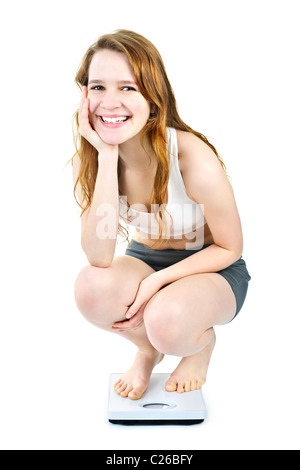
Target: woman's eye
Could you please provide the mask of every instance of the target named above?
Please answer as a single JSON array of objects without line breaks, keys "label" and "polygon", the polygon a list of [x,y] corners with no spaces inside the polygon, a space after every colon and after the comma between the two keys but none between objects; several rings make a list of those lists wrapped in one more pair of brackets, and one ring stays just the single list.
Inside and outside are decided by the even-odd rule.
[{"label": "woman's eye", "polygon": [[[91,86],[90,90],[95,91],[101,91],[105,90],[104,86],[100,85],[96,85],[92,87]],[[125,91],[136,91],[136,88],[129,86],[125,86],[120,90]]]},{"label": "woman's eye", "polygon": [[133,87],[129,86],[126,86],[121,89],[124,91],[135,91],[137,90]]}]

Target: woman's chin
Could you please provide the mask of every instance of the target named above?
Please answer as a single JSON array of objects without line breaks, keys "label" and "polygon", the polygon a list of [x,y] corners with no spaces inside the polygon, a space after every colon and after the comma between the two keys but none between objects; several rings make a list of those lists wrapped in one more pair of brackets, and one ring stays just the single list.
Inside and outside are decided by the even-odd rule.
[{"label": "woman's chin", "polygon": [[122,137],[117,135],[107,135],[106,133],[100,132],[102,133],[98,133],[102,141],[108,145],[119,145],[125,142],[128,139],[124,138],[122,140]]},{"label": "woman's chin", "polygon": [[127,139],[125,136],[120,135],[120,133],[116,132],[103,132],[103,129],[95,129],[97,133],[102,141],[103,142],[108,145],[119,145],[124,143]]}]

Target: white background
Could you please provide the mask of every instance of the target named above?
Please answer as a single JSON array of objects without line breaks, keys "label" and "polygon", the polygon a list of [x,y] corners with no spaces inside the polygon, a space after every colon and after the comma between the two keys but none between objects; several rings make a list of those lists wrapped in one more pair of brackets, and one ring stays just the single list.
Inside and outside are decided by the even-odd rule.
[{"label": "white background", "polygon": [[[44,2],[30,1],[5,2],[1,8],[1,220],[0,431],[0,448],[7,449],[285,449],[299,448],[299,258],[299,38],[298,2],[291,0],[189,0],[115,1],[69,0]],[[79,211],[72,195],[73,184],[71,166],[64,166],[74,153],[70,120],[79,102],[79,93],[74,83],[75,72],[85,51],[98,36],[119,28],[133,29],[150,39],[160,50],[176,95],[181,116],[192,126],[209,137],[221,154],[231,177],[243,224],[245,243],[244,254],[252,279],[246,304],[234,323],[216,329],[218,340],[204,393],[208,409],[208,419],[203,425],[191,427],[124,428],[106,423],[108,374],[127,370],[136,351],[130,343],[97,329],[85,321],[76,308],[73,295],[74,280],[86,260],[81,250]],[[169,357],[155,369],[159,372],[171,372],[177,363],[177,358]]]}]

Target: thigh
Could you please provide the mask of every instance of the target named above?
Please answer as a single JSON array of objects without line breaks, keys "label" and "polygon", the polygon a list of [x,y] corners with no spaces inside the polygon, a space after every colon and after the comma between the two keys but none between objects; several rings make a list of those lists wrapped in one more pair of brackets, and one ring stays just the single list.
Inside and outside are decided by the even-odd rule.
[{"label": "thigh", "polygon": [[131,305],[135,299],[138,288],[141,281],[150,275],[155,272],[151,267],[141,260],[134,257],[125,255],[115,257],[112,264],[110,268],[110,274],[114,280],[115,285],[118,286],[119,292],[122,291],[122,294],[128,299],[126,304]]},{"label": "thigh", "polygon": [[124,255],[122,256],[116,256],[110,266],[106,268],[100,268],[89,265],[83,268],[76,279],[75,286],[75,296],[79,310],[83,310],[88,305],[95,311],[99,310],[99,306],[105,310],[114,306],[115,308],[119,306],[127,307],[132,304],[135,298],[140,282],[155,271],[141,260],[128,256]]},{"label": "thigh", "polygon": [[161,290],[152,298],[148,304],[146,313],[149,319],[153,314],[157,320],[162,321],[165,325],[176,324],[178,329],[182,331],[188,332],[193,336],[197,331],[197,335],[214,326],[228,323],[234,318],[237,306],[234,293],[227,280],[217,273],[204,273],[185,277],[170,284]]}]

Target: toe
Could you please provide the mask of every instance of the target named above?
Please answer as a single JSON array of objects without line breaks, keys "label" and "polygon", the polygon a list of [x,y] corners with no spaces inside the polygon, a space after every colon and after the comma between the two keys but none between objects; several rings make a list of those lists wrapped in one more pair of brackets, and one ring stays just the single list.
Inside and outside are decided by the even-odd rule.
[{"label": "toe", "polygon": [[129,393],[132,391],[133,387],[129,385],[127,385],[124,390],[120,393],[123,398],[128,397]]},{"label": "toe", "polygon": [[198,380],[197,383],[197,390],[201,389],[202,386],[201,381]]},{"label": "toe", "polygon": [[177,389],[178,394],[179,393],[184,393],[185,391],[185,382],[183,381],[179,381]]},{"label": "toe", "polygon": [[118,387],[117,388],[119,387],[117,386],[119,386],[121,382],[121,378],[114,384],[114,388]]},{"label": "toe", "polygon": [[119,391],[120,393],[124,393],[127,389],[129,386],[129,384],[128,386],[125,382],[120,388]]},{"label": "toe", "polygon": [[190,392],[191,390],[191,383],[190,381],[186,381],[185,383],[184,390],[185,388],[185,392]]},{"label": "toe", "polygon": [[140,400],[138,399],[142,398],[144,390],[143,392],[142,388],[137,387],[131,391],[130,392],[128,395],[128,397],[132,400]]},{"label": "toe", "polygon": [[177,383],[178,383],[176,379],[174,378],[170,378],[167,382],[165,386],[166,391],[171,392],[172,392],[176,391],[177,387]]},{"label": "toe", "polygon": [[117,393],[120,394],[121,392],[122,390],[123,392],[124,387],[124,383],[121,381],[119,381],[119,382],[115,384],[114,388]]},{"label": "toe", "polygon": [[192,380],[191,383],[191,391],[195,391],[197,388],[197,382],[196,380]]}]

